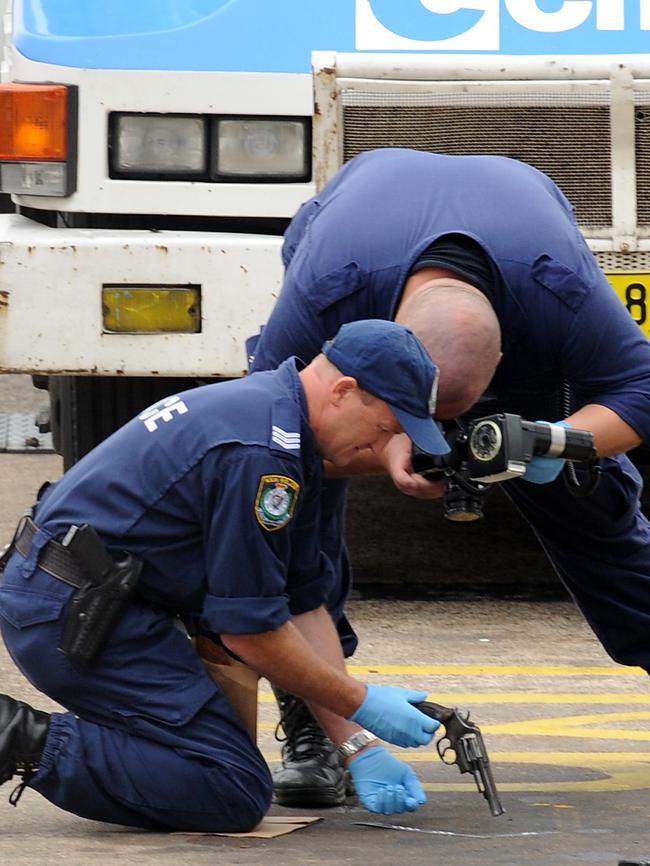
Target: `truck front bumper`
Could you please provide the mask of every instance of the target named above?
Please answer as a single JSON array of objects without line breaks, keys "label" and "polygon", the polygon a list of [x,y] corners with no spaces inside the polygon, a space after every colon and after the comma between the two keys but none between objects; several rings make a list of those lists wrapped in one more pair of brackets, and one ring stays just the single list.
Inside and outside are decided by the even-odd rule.
[{"label": "truck front bumper", "polygon": [[[49,228],[19,215],[0,215],[0,371],[48,374],[147,375],[225,377],[241,376],[246,370],[245,338],[257,333],[270,314],[282,281],[281,237],[202,232],[162,232]],[[201,332],[192,334],[159,333],[124,334],[104,333],[102,317],[102,285],[199,285],[201,293]]]}]

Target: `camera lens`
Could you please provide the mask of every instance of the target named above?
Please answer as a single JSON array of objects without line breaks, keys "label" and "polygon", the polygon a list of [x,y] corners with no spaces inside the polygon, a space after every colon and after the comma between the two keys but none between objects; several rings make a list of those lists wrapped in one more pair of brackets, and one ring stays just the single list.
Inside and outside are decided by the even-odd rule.
[{"label": "camera lens", "polygon": [[483,518],[483,500],[484,494],[478,493],[474,496],[453,481],[447,480],[446,489],[443,499],[443,511],[445,519],[454,522],[474,522]]},{"label": "camera lens", "polygon": [[472,431],[469,442],[469,447],[472,454],[475,459],[486,462],[494,459],[498,454],[501,448],[502,442],[502,436],[500,428],[494,421],[488,420],[477,424]]}]

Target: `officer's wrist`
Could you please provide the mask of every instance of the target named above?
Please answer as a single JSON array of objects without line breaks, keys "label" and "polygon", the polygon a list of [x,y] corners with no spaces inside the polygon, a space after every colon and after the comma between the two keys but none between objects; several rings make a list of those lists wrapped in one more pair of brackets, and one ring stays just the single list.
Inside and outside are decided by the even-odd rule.
[{"label": "officer's wrist", "polygon": [[353,733],[344,741],[339,744],[337,748],[338,753],[346,764],[353,758],[370,747],[379,745],[379,740],[372,732],[362,729]]}]

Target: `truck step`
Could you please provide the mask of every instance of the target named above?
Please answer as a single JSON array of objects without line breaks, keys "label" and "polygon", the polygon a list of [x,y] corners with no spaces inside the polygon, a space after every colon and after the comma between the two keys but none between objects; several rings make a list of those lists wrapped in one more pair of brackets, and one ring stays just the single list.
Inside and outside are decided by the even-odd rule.
[{"label": "truck step", "polygon": [[35,422],[34,413],[0,412],[0,453],[53,453],[52,433],[41,433]]}]

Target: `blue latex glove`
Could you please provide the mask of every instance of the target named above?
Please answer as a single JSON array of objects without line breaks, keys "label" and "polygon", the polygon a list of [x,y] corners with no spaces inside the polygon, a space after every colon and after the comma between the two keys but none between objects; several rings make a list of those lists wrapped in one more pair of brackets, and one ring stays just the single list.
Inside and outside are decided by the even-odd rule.
[{"label": "blue latex glove", "polygon": [[367,685],[367,695],[360,706],[349,719],[368,729],[380,738],[396,745],[404,747],[415,747],[428,744],[431,740],[434,732],[439,726],[439,722],[429,717],[415,708],[412,704],[426,700],[426,692],[415,691],[392,686]]},{"label": "blue latex glove", "polygon": [[388,815],[407,811],[412,812],[426,802],[426,796],[414,771],[406,764],[394,757],[382,745],[367,750],[352,758],[347,767],[352,777],[357,794],[363,806],[369,811]]},{"label": "blue latex glove", "polygon": [[[566,461],[561,458],[539,455],[535,455],[527,465],[526,471],[521,477],[527,481],[536,484],[546,484],[555,480],[563,469]],[[557,421],[556,424],[567,428],[571,426],[565,421]],[[535,423],[551,423],[546,421],[539,421]]]}]

